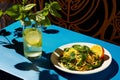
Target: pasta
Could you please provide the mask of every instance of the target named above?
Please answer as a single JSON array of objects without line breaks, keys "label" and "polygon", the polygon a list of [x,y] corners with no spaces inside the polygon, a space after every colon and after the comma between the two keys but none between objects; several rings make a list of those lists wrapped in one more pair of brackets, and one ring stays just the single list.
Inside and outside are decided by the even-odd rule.
[{"label": "pasta", "polygon": [[59,58],[58,60],[60,65],[66,68],[71,70],[82,71],[86,71],[94,69],[101,66],[104,60],[99,58],[99,56],[95,54],[95,53],[91,51],[89,47],[84,45],[73,45],[72,47],[66,48],[65,48],[63,53]]}]

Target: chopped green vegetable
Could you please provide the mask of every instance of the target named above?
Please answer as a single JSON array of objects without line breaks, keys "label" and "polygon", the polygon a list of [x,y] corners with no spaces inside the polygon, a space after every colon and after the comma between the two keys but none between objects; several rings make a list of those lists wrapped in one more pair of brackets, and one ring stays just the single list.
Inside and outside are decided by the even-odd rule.
[{"label": "chopped green vegetable", "polygon": [[70,48],[65,48],[64,51],[67,52],[68,52]]},{"label": "chopped green vegetable", "polygon": [[74,45],[71,47],[65,48],[63,54],[59,57],[59,61],[61,64],[62,65],[67,68],[71,70],[77,70],[81,71],[92,70],[93,69],[101,66],[103,62],[104,61],[100,59],[99,56],[92,52],[88,46],[84,45]]}]

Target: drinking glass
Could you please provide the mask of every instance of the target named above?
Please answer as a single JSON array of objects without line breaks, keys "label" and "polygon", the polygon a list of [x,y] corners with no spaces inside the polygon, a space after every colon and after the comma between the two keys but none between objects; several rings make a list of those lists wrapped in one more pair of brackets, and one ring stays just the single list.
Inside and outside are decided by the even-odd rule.
[{"label": "drinking glass", "polygon": [[37,27],[28,26],[30,27],[25,27],[23,31],[23,38],[24,52],[25,57],[31,59],[35,59],[40,57],[42,53],[42,35],[41,26],[35,26]]}]

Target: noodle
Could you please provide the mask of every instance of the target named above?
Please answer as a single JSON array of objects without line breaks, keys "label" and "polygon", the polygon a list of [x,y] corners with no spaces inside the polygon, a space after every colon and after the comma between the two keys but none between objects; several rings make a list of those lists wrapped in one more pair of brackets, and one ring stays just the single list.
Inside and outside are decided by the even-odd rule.
[{"label": "noodle", "polygon": [[81,46],[83,45],[73,45],[73,46],[69,48],[65,48],[63,53],[64,54],[60,56],[58,60],[59,60],[60,65],[71,70],[84,71],[86,71],[94,69],[101,66],[103,62],[103,60],[99,58],[99,56],[92,52],[88,46],[83,46],[85,45]]}]

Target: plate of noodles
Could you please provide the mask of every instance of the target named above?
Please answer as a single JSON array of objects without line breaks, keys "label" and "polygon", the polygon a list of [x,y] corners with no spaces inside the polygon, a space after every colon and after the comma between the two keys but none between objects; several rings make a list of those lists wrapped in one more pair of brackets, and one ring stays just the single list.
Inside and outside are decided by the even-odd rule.
[{"label": "plate of noodles", "polygon": [[112,57],[109,51],[100,45],[92,43],[84,42],[75,42],[77,43],[72,43],[66,44],[57,48],[52,54],[51,57],[51,61],[54,66],[58,69],[65,72],[75,74],[91,74],[96,73],[102,71],[108,67],[111,63],[112,61]]}]

